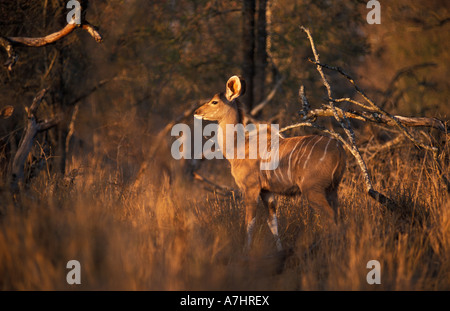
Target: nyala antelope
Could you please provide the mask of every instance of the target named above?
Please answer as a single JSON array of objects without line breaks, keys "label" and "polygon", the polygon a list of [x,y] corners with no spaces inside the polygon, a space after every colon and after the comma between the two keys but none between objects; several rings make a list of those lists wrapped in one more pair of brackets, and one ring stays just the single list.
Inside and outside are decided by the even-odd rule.
[{"label": "nyala antelope", "polygon": [[[332,138],[318,135],[300,136],[288,138],[280,138],[278,146],[278,167],[273,170],[260,170],[262,160],[260,154],[255,158],[251,159],[247,157],[249,146],[246,141],[244,146],[240,145],[240,148],[245,148],[246,157],[242,159],[226,156],[227,139],[233,139],[235,149],[239,148],[236,144],[236,134],[227,135],[226,131],[229,124],[235,125],[243,122],[243,116],[238,97],[245,93],[245,81],[236,75],[227,80],[225,93],[217,93],[211,100],[200,107],[195,112],[196,118],[218,122],[219,131],[223,132],[222,141],[219,145],[220,149],[231,165],[231,171],[236,183],[243,195],[246,208],[245,222],[247,231],[247,238],[246,249],[250,249],[255,222],[256,210],[259,197],[269,212],[268,225],[275,239],[277,250],[282,251],[282,245],[278,233],[275,194],[292,195],[301,194],[305,196],[310,206],[314,208],[325,219],[324,223],[333,226],[337,207],[337,190],[346,166],[346,158],[345,153],[339,142]],[[271,142],[270,135],[279,135],[280,134],[267,132],[267,141]]]}]

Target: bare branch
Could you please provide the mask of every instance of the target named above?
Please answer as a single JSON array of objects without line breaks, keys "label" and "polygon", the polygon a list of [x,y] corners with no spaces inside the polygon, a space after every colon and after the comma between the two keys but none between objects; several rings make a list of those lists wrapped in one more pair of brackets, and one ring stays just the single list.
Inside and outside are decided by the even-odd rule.
[{"label": "bare branch", "polygon": [[28,110],[27,108],[27,113],[29,120],[30,118],[34,118],[36,117],[35,115],[37,110],[45,95],[48,90],[49,89],[44,89],[37,93],[37,94],[34,98],[32,104]]},{"label": "bare branch", "polygon": [[8,58],[4,65],[8,70],[9,71],[11,71],[16,62],[17,62],[18,56],[13,48],[13,46],[10,41],[9,41],[5,38],[0,36],[0,44],[5,50],[7,54]]},{"label": "bare branch", "polygon": [[97,84],[95,85],[90,89],[81,95],[70,102],[69,106],[71,106],[75,105],[92,94],[93,93],[108,83],[117,79],[115,78],[111,79],[106,79],[102,80]]},{"label": "bare branch", "polygon": [[306,115],[308,114],[311,108],[309,103],[305,94],[304,87],[303,85],[302,85],[299,90],[299,96],[301,100],[302,104],[302,109],[301,114]]},{"label": "bare branch", "polygon": [[395,146],[399,146],[403,141],[404,143],[405,137],[402,135],[398,135],[395,139],[391,140],[380,146],[379,145],[375,146],[372,146],[365,149],[364,152],[373,152],[367,160],[368,162],[381,152],[385,151],[386,150],[390,150]]},{"label": "bare branch", "polygon": [[31,106],[27,109],[28,122],[25,130],[24,135],[19,144],[19,147],[14,157],[11,169],[11,191],[16,192],[19,188],[19,183],[24,179],[24,164],[33,145],[37,133],[47,130],[56,125],[60,122],[61,118],[60,116],[47,120],[39,121],[37,120],[36,115],[37,110],[45,95],[48,89],[42,89],[34,98]]},{"label": "bare branch", "polygon": [[[308,29],[300,27],[307,35],[315,58],[308,60],[315,65],[327,90],[328,98],[328,104],[324,105],[325,109],[318,109],[311,111],[307,111],[304,107],[300,114],[304,121],[311,120],[314,122],[318,116],[332,116],[338,121],[351,141],[344,143],[344,139],[339,139],[346,146],[356,159],[363,173],[368,194],[379,202],[385,204],[391,205],[392,201],[374,190],[371,184],[365,163],[362,158],[354,139],[354,133],[351,127],[348,119],[351,118],[363,121],[369,121],[397,128],[401,133],[418,147],[432,152],[440,176],[447,187],[447,191],[450,192],[450,184],[446,177],[438,160],[438,148],[430,145],[427,145],[415,139],[408,131],[405,127],[430,127],[440,130],[448,135],[448,131],[446,125],[440,120],[435,118],[419,117],[408,117],[391,115],[378,106],[360,89],[351,76],[338,67],[329,66],[320,62],[312,37]],[[352,84],[355,89],[364,99],[366,104],[361,103],[358,101],[348,98],[333,99],[331,88],[321,68],[325,68],[339,72],[342,75]],[[368,111],[349,111],[335,106],[334,103],[339,103],[341,102],[348,102],[363,108]],[[399,73],[392,79],[393,84],[401,75],[421,67],[435,66],[435,63],[423,63],[407,68]],[[296,125],[290,126],[282,130],[286,130],[298,126],[306,125],[310,122],[303,122]],[[304,94],[300,94],[303,103]],[[311,126],[318,128],[315,124]]]},{"label": "bare branch", "polygon": [[[346,110],[341,108],[337,110],[337,112],[339,117],[341,118],[345,117],[362,121],[368,121],[376,123],[381,123],[390,126],[396,126],[396,123],[389,118],[382,114],[379,114],[375,112],[358,111]],[[429,127],[437,129],[445,133],[446,129],[444,123],[440,120],[435,118],[429,117],[407,117],[396,115],[391,116],[394,118],[404,126],[413,127]],[[311,120],[320,117],[334,117],[333,111],[329,108],[327,109],[319,109],[311,110],[305,115],[303,110],[299,112],[303,119],[307,120]]]},{"label": "bare branch", "polygon": [[96,42],[101,43],[103,40],[103,38],[101,34],[99,33],[98,28],[90,24],[90,23],[86,21],[81,25],[82,29],[86,30],[96,41]]},{"label": "bare branch", "polygon": [[387,102],[394,92],[395,84],[403,75],[411,75],[413,74],[415,70],[423,68],[432,67],[436,67],[437,65],[436,63],[430,62],[425,62],[402,68],[398,70],[389,83],[389,87],[384,91],[383,97],[384,97],[379,106],[382,108],[384,108]]},{"label": "bare branch", "polygon": [[418,141],[412,136],[398,119],[388,113],[371,101],[368,97],[356,84],[351,76],[346,73],[339,67],[335,67],[320,63],[316,57],[315,61],[310,59],[310,63],[311,62],[317,65],[317,69],[322,67],[339,72],[340,73],[349,80],[349,82],[353,85],[355,89],[366,101],[369,105],[372,110],[378,113],[387,117],[407,138],[417,146],[424,149],[431,151],[436,157],[438,150],[436,147],[426,145]]},{"label": "bare branch", "polygon": [[[280,133],[286,131],[290,129],[301,127],[310,127],[315,128],[323,132],[332,136],[341,142],[346,149],[353,155],[361,169],[364,179],[366,183],[367,193],[379,203],[385,205],[388,209],[393,210],[398,207],[396,203],[392,200],[381,193],[375,190],[372,186],[370,180],[370,176],[368,172],[367,168],[358,150],[351,144],[346,140],[339,134],[331,130],[325,128],[314,123],[308,122],[303,122],[285,127],[279,131]],[[367,187],[367,181],[369,181],[370,188]]]},{"label": "bare branch", "polygon": [[18,58],[18,56],[14,49],[15,46],[36,47],[40,47],[48,45],[53,43],[67,36],[71,33],[77,28],[83,29],[89,33],[98,43],[102,42],[102,37],[98,30],[83,18],[82,23],[78,25],[74,23],[69,23],[62,29],[58,31],[43,37],[6,37],[0,36],[0,45],[4,48],[7,53],[8,58],[4,65],[11,71]]},{"label": "bare branch", "polygon": [[70,34],[78,26],[75,24],[67,24],[64,28],[58,31],[43,37],[37,37],[33,38],[29,37],[5,37],[5,39],[9,41],[12,45],[19,46],[37,47],[41,47],[55,42]]},{"label": "bare branch", "polygon": [[234,195],[240,192],[232,188],[225,186],[217,184],[211,181],[206,178],[195,172],[193,172],[193,175],[194,179],[198,180],[208,185],[213,187],[214,191],[214,192],[218,193],[222,195]]},{"label": "bare branch", "polygon": [[50,119],[46,119],[42,121],[41,121],[37,124],[37,128],[38,132],[42,132],[50,129],[58,125],[62,120],[62,115],[58,115],[55,117]]},{"label": "bare branch", "polygon": [[251,110],[250,112],[250,116],[254,117],[271,101],[284,80],[284,77],[281,77],[275,84],[274,88],[271,91],[265,99]]},{"label": "bare branch", "polygon": [[[318,71],[327,90],[329,105],[334,116],[344,130],[350,141],[350,143],[345,145],[356,159],[363,173],[364,180],[366,185],[366,190],[370,193],[374,191],[368,172],[367,167],[359,151],[355,141],[355,137],[354,133],[346,116],[344,112],[339,116],[338,109],[334,105],[334,101],[332,95],[331,87],[328,82],[324,74],[320,65],[319,57],[317,52],[315,46],[313,39],[308,29],[307,29],[302,26],[301,29],[306,33],[309,40],[314,55],[316,66],[317,71]],[[380,196],[375,197],[379,198]],[[350,149],[349,144],[351,147]]]},{"label": "bare branch", "polygon": [[9,105],[7,106],[6,106],[1,109],[0,110],[0,118],[5,119],[9,118],[13,113],[15,108]]},{"label": "bare branch", "polygon": [[348,98],[341,98],[339,99],[334,99],[334,102],[338,103],[343,102],[348,102],[354,104],[363,108],[370,111],[372,111],[374,110],[370,107],[363,104],[358,101]]}]

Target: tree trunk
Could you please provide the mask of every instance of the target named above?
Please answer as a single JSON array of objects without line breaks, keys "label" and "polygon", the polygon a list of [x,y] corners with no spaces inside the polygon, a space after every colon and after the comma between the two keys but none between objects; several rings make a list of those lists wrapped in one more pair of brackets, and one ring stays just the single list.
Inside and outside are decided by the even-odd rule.
[{"label": "tree trunk", "polygon": [[264,100],[265,96],[265,82],[266,78],[267,58],[267,25],[266,14],[267,0],[259,0],[258,2],[257,27],[255,60],[255,64],[254,91],[254,104],[259,104]]},{"label": "tree trunk", "polygon": [[255,0],[243,0],[243,22],[242,45],[242,50],[243,54],[242,63],[243,77],[246,82],[246,92],[243,97],[243,101],[245,104],[248,112],[252,109],[254,101],[253,92],[253,82],[255,71],[254,57],[255,43]]},{"label": "tree trunk", "polygon": [[67,109],[65,99],[65,95],[66,89],[64,74],[64,59],[65,57],[64,48],[60,42],[58,42],[58,60],[55,65],[53,79],[53,100],[57,110],[64,116],[62,122],[58,125],[56,129],[57,133],[56,138],[56,152],[54,172],[64,175],[66,168],[66,152],[65,146],[67,135],[67,130],[66,117]]},{"label": "tree trunk", "polygon": [[[66,91],[65,68],[64,64],[66,59],[67,49],[62,42],[57,42],[56,47],[58,55],[57,62],[55,63],[53,79],[53,94],[54,102],[57,106],[56,110],[59,110],[63,117],[62,121],[58,125],[56,129],[57,133],[56,138],[56,152],[54,172],[62,174],[64,176],[66,169],[66,150],[65,146],[68,132],[67,125],[67,116],[68,110],[66,98]],[[67,24],[64,13],[59,21],[60,26]]]},{"label": "tree trunk", "polygon": [[11,168],[11,188],[12,192],[18,192],[20,183],[24,180],[24,165],[34,143],[34,139],[39,132],[45,131],[57,125],[60,121],[59,117],[52,118],[48,120],[39,121],[36,116],[36,112],[48,89],[42,89],[35,97],[31,106],[27,111],[28,121],[23,137],[20,142],[18,149],[14,157]]}]

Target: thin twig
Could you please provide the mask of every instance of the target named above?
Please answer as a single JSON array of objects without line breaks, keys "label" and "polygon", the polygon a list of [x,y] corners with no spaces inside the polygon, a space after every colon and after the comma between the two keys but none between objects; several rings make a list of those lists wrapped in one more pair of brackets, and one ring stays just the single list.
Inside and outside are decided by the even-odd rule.
[{"label": "thin twig", "polygon": [[73,32],[77,28],[83,29],[88,32],[96,41],[100,43],[103,39],[97,28],[92,25],[84,19],[85,15],[83,11],[82,17],[83,17],[80,25],[73,23],[69,23],[64,27],[60,30],[45,36],[41,37],[8,37],[0,36],[0,44],[5,50],[7,54],[8,58],[4,65],[10,72],[17,61],[18,55],[14,49],[15,46],[36,47],[40,47],[48,45],[53,43],[67,36]]},{"label": "thin twig", "polygon": [[[353,85],[355,89],[364,99],[370,106],[366,108],[372,110],[380,114],[385,116],[392,121],[407,138],[417,146],[423,149],[431,151],[434,155],[438,152],[438,148],[431,146],[426,145],[421,142],[416,140],[396,117],[390,114],[379,107],[367,96],[363,90],[359,88],[351,76],[346,73],[339,67],[335,67],[320,63],[318,59],[314,60],[308,59],[313,63],[317,65],[317,69],[322,67],[339,72],[342,75],[347,78],[349,82]],[[355,100],[353,103],[357,103]]]},{"label": "thin twig", "polygon": [[281,77],[275,84],[274,88],[271,91],[265,99],[251,110],[250,115],[253,117],[257,115],[273,98],[275,95],[278,89],[281,85],[284,80],[284,77]]},{"label": "thin twig", "polygon": [[344,130],[350,141],[351,149],[350,151],[357,161],[362,171],[364,179],[366,185],[366,189],[368,192],[373,191],[373,188],[366,164],[363,159],[359,151],[355,141],[355,136],[348,119],[345,114],[339,115],[338,110],[335,106],[333,100],[331,87],[324,74],[320,65],[319,56],[316,50],[314,42],[309,30],[302,26],[301,29],[306,33],[310,43],[314,56],[317,70],[322,78],[322,82],[326,88],[330,107],[336,120],[340,123],[341,126]]},{"label": "thin twig", "polygon": [[215,192],[217,192],[223,195],[236,195],[234,194],[239,192],[235,189],[225,186],[217,184],[209,180],[203,176],[195,172],[193,172],[193,175],[194,179],[198,180],[211,186],[215,189]]}]

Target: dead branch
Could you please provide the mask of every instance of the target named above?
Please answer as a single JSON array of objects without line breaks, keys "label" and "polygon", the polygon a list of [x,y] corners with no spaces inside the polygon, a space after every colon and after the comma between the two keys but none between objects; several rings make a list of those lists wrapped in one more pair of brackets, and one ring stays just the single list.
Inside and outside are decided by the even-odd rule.
[{"label": "dead branch", "polygon": [[[327,89],[328,101],[328,105],[332,112],[334,117],[339,123],[344,130],[349,140],[349,143],[338,134],[328,130],[334,136],[339,139],[354,157],[360,167],[364,180],[366,186],[366,190],[369,195],[377,201],[391,209],[397,205],[394,202],[382,194],[374,190],[366,164],[364,161],[356,144],[354,132],[347,117],[340,108],[335,107],[331,87],[326,78],[322,70],[322,66],[319,65],[320,63],[319,57],[312,37],[308,29],[301,27],[303,31],[307,34],[314,56],[317,70],[322,78],[322,82]],[[340,117],[338,110],[342,111]]]},{"label": "dead branch", "polygon": [[[352,84],[357,92],[362,96],[369,106],[371,110],[388,119],[394,125],[399,129],[402,134],[410,140],[413,144],[419,148],[426,150],[431,151],[440,177],[443,183],[446,187],[448,192],[450,193],[450,182],[444,173],[441,165],[438,159],[439,155],[439,149],[434,146],[427,145],[415,139],[408,131],[405,127],[401,120],[405,121],[408,118],[399,116],[396,117],[392,115],[385,111],[374,103],[365,93],[365,92],[358,87],[351,76],[344,72],[341,68],[337,67],[329,66],[325,64],[321,64],[317,59],[314,61],[309,58],[309,61],[316,64],[318,69],[322,67],[339,72],[342,75]],[[448,132],[442,121],[435,119],[437,120],[438,128],[441,129],[448,135]],[[431,124],[436,124],[436,122],[431,122]],[[426,122],[430,124],[430,121]],[[425,64],[428,66],[429,64]]]},{"label": "dead branch", "polygon": [[385,205],[388,209],[393,210],[397,207],[397,204],[392,200],[374,189],[371,183],[369,174],[365,163],[360,154],[356,152],[354,146],[346,140],[339,134],[333,131],[334,130],[329,130],[315,123],[307,122],[303,122],[295,124],[285,127],[279,131],[281,133],[291,129],[301,127],[310,127],[315,128],[335,138],[341,142],[344,146],[355,158],[362,171],[363,175],[366,185],[366,190],[368,194],[378,202],[383,205]]},{"label": "dead branch", "polygon": [[14,112],[14,108],[12,106],[8,105],[9,106],[6,106],[1,109],[0,110],[0,118],[5,119],[9,118],[13,113]]},{"label": "dead branch", "polygon": [[[375,190],[372,185],[370,176],[368,172],[367,167],[356,144],[353,130],[348,119],[355,119],[363,121],[368,121],[395,127],[400,130],[401,133],[418,147],[433,152],[440,173],[449,190],[449,185],[437,160],[438,148],[427,145],[417,140],[407,131],[406,126],[412,127],[421,126],[425,126],[435,128],[445,132],[448,132],[442,121],[434,118],[423,118],[396,116],[390,114],[375,104],[356,84],[352,77],[339,68],[320,63],[319,57],[312,37],[308,29],[301,27],[308,37],[314,57],[314,59],[308,59],[311,63],[315,64],[323,83],[326,88],[328,97],[324,108],[311,110],[304,92],[303,85],[300,89],[299,95],[302,101],[302,109],[299,114],[304,121],[281,129],[280,133],[296,127],[305,126],[316,128],[338,139],[355,158],[362,172],[367,192],[375,200],[391,209],[396,207],[395,202]],[[332,96],[332,89],[323,72],[322,67],[339,72],[342,75],[353,85],[355,89],[364,99],[366,103],[361,103],[355,100],[347,98],[334,99]],[[344,139],[341,135],[332,130],[327,129],[314,123],[317,117],[334,117],[339,123],[343,129],[348,139]],[[344,110],[334,104],[343,102],[349,102],[369,111],[358,111]]]},{"label": "dead branch", "polygon": [[193,172],[193,175],[194,179],[198,180],[208,185],[213,187],[213,192],[223,195],[227,196],[232,195],[236,195],[236,193],[240,193],[237,190],[226,186],[217,184],[211,181],[206,178],[195,172]]},{"label": "dead branch", "polygon": [[316,60],[309,59],[309,61],[315,64],[320,71],[322,67],[339,72],[341,74],[353,85],[355,89],[364,99],[369,105],[367,108],[372,110],[380,115],[384,116],[392,122],[406,137],[418,147],[430,151],[437,157],[438,148],[431,146],[426,145],[418,141],[411,135],[400,121],[396,118],[376,105],[356,84],[351,76],[346,73],[339,67],[335,67],[320,63],[317,57]]},{"label": "dead branch", "polygon": [[373,152],[378,153],[378,152],[390,149],[395,146],[400,145],[400,143],[404,142],[405,138],[403,135],[399,135],[393,139],[388,141],[385,143],[381,145],[379,145],[369,146],[362,150],[365,152]]},{"label": "dead branch", "polygon": [[1,36],[0,37],[0,44],[5,50],[7,54],[7,60],[4,64],[4,66],[9,70],[7,71],[11,71],[16,62],[17,62],[18,56],[13,47],[13,45],[8,39]]},{"label": "dead branch", "polygon": [[281,77],[275,84],[274,88],[271,91],[265,99],[251,110],[250,112],[250,116],[254,117],[271,101],[275,95],[278,89],[281,85],[284,80],[284,77]]},{"label": "dead branch", "polygon": [[413,75],[416,70],[418,69],[430,67],[436,67],[437,65],[436,63],[430,62],[424,62],[426,63],[421,63],[410,66],[405,67],[398,70],[389,83],[389,87],[383,92],[383,99],[380,104],[379,107],[384,108],[389,99],[394,94],[395,86],[396,82],[404,75]]},{"label": "dead branch", "polygon": [[0,36],[0,45],[5,49],[8,58],[4,65],[10,72],[18,59],[18,54],[16,53],[14,48],[18,46],[31,47],[40,47],[48,45],[53,43],[67,36],[72,33],[75,29],[80,28],[86,31],[99,43],[103,40],[101,35],[96,28],[84,19],[85,14],[82,14],[81,24],[72,23],[68,23],[64,28],[58,31],[43,37],[8,37]]},{"label": "dead branch", "polygon": [[84,93],[76,98],[67,105],[69,106],[74,106],[84,99],[88,97],[102,87],[112,81],[114,81],[118,79],[118,77],[115,77],[111,79],[106,79],[102,80]]},{"label": "dead branch", "polygon": [[302,84],[299,90],[299,96],[301,100],[302,104],[302,110],[300,113],[304,115],[308,115],[311,109],[310,105],[305,94],[304,87]]},{"label": "dead branch", "polygon": [[36,114],[37,110],[45,95],[48,89],[43,89],[36,95],[30,108],[26,108],[27,112],[28,122],[23,137],[20,142],[18,149],[14,157],[11,169],[11,190],[16,193],[19,188],[19,183],[23,181],[24,175],[24,164],[33,145],[37,133],[47,130],[55,126],[60,122],[61,118],[60,116],[53,118],[40,121],[37,119]]},{"label": "dead branch", "polygon": [[[355,119],[362,121],[368,121],[376,123],[380,123],[384,124],[388,126],[396,126],[396,123],[386,116],[382,114],[375,112],[360,111],[346,110],[342,108],[337,112],[340,118],[344,118],[344,113],[347,118]],[[440,120],[435,118],[429,117],[407,117],[396,115],[391,116],[404,126],[411,127],[429,127],[437,129],[445,133],[446,129],[444,123]],[[300,112],[304,119],[314,119],[320,117],[333,117],[334,115],[333,111],[329,108],[325,109],[320,109],[310,110],[305,116],[304,110]],[[339,99],[334,102],[341,102]],[[345,101],[349,101],[346,98]]]}]

